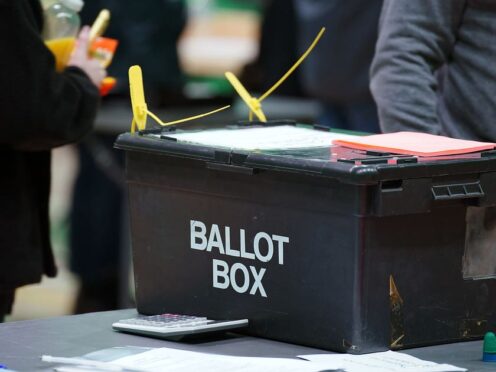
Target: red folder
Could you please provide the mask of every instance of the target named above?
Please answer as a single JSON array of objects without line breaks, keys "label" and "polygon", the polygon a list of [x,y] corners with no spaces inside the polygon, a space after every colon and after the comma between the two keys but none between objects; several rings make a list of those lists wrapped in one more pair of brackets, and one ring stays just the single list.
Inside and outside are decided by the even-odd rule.
[{"label": "red folder", "polygon": [[448,137],[416,132],[398,132],[393,133],[364,136],[357,136],[356,138],[340,139],[334,140],[333,144],[355,149],[376,151],[407,155],[426,156],[432,156],[453,155],[490,150],[496,147],[495,143],[482,142],[456,139]]}]

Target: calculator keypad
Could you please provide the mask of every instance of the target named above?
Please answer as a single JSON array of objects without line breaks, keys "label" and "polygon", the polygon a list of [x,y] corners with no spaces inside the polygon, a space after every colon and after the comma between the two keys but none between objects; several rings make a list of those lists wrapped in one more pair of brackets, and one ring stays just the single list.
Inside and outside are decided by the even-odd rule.
[{"label": "calculator keypad", "polygon": [[177,327],[189,327],[201,325],[206,324],[210,322],[206,317],[188,316],[187,315],[171,314],[167,313],[159,315],[149,316],[140,315],[135,318],[120,320],[119,323],[144,326],[157,327],[164,327],[168,328]]}]

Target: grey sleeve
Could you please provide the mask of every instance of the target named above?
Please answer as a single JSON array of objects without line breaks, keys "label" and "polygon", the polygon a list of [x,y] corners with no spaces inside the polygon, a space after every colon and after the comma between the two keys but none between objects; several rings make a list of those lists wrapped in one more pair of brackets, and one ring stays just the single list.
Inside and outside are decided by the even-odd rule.
[{"label": "grey sleeve", "polygon": [[440,133],[440,126],[437,117],[437,87],[436,72],[450,59],[451,51],[456,40],[456,34],[463,15],[466,0],[385,0],[381,15],[379,36],[376,47],[376,52],[371,69],[371,90],[378,107],[379,116],[382,130],[388,132],[405,130],[412,131],[420,131],[435,134]]}]

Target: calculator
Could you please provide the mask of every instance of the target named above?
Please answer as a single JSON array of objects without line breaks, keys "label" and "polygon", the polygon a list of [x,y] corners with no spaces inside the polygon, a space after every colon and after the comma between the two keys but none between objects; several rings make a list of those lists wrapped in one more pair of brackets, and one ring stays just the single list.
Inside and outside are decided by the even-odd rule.
[{"label": "calculator", "polygon": [[120,320],[112,324],[112,328],[117,331],[161,338],[179,339],[186,336],[221,331],[230,330],[245,327],[249,324],[247,319],[231,320],[212,320],[205,317],[167,313],[165,314],[148,316],[144,315],[139,315],[133,318]]}]

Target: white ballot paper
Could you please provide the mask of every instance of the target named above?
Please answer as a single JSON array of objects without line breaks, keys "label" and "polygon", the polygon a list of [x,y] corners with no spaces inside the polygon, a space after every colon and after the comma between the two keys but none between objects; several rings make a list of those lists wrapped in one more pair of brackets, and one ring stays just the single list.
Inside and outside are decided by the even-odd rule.
[{"label": "white ballot paper", "polygon": [[356,137],[351,135],[305,128],[288,125],[280,125],[282,126],[245,128],[235,129],[228,129],[208,130],[196,132],[174,133],[167,134],[167,137],[175,138],[177,141],[217,147],[232,148],[246,150],[280,150],[306,148],[327,147],[331,146],[333,140],[340,139],[348,139]]},{"label": "white ballot paper", "polygon": [[137,354],[116,359],[108,363],[114,366],[121,366],[123,370],[136,371],[165,371],[169,372],[184,371],[221,372],[225,371],[252,372],[261,372],[265,371],[278,372],[314,372],[321,371],[325,368],[319,367],[319,363],[313,363],[296,359],[247,357],[230,356],[202,353],[186,351],[168,348],[157,348]]},{"label": "white ballot paper", "polygon": [[415,357],[405,354],[391,351],[359,355],[339,354],[326,354],[304,355],[297,356],[303,359],[316,363],[329,369],[339,369],[348,372],[437,372],[466,371],[466,369],[447,364],[440,364],[419,359]]}]

